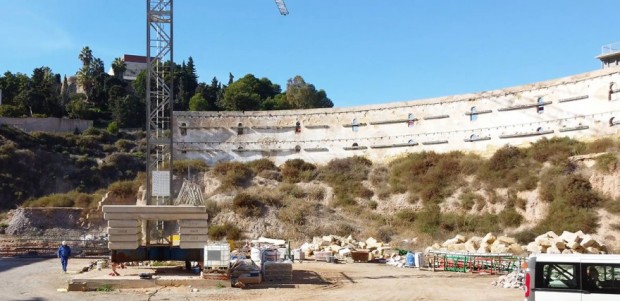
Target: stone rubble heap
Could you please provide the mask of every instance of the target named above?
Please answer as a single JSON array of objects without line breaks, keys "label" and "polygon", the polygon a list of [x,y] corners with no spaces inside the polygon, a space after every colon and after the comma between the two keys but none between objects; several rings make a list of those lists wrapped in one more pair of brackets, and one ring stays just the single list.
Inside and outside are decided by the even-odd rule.
[{"label": "stone rubble heap", "polygon": [[510,273],[509,274],[500,276],[497,280],[492,282],[491,284],[497,287],[508,288],[513,288],[524,289],[524,273],[521,271],[514,271]]},{"label": "stone rubble heap", "polygon": [[582,253],[583,254],[596,254],[607,253],[607,248],[603,242],[597,240],[592,236],[581,231],[574,232],[565,231],[559,236],[553,232],[550,231],[537,237],[534,241],[529,243],[526,247],[526,250],[531,253],[564,254]]},{"label": "stone rubble heap", "polygon": [[358,241],[352,238],[352,236],[344,237],[333,235],[326,235],[328,236],[314,237],[311,243],[305,243],[300,247],[301,251],[305,253],[305,257],[308,257],[312,255],[316,252],[329,252],[333,255],[341,257],[351,257],[351,251],[361,250],[365,250],[369,251],[369,260],[377,258],[384,258],[385,252],[392,249],[390,246],[371,237],[363,241]]},{"label": "stone rubble heap", "polygon": [[516,239],[506,236],[497,236],[492,233],[487,233],[484,237],[474,236],[468,239],[462,235],[457,235],[453,238],[447,240],[441,244],[436,243],[426,249],[426,252],[433,251],[464,252],[471,253],[510,253],[516,255],[523,255],[525,252],[524,248],[518,244]]},{"label": "stone rubble heap", "polygon": [[574,232],[564,231],[560,236],[550,231],[535,238],[535,240],[526,245],[520,245],[515,238],[504,236],[497,236],[492,233],[488,233],[483,237],[473,236],[468,239],[462,235],[457,235],[453,238],[447,240],[441,244],[436,243],[426,249],[426,252],[433,251],[441,251],[471,253],[507,253],[519,256],[529,253],[563,254],[582,253],[594,254],[607,253],[607,248],[602,241],[598,241],[591,235],[585,234],[581,231]]}]

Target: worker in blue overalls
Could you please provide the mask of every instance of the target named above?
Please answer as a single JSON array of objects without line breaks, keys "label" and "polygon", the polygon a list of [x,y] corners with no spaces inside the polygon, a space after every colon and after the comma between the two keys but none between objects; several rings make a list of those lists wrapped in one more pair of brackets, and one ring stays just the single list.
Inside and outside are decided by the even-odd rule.
[{"label": "worker in blue overalls", "polygon": [[68,260],[71,255],[71,248],[67,245],[66,241],[62,241],[62,243],[57,252],[57,256],[61,259],[62,269],[65,274],[67,272],[66,271]]}]

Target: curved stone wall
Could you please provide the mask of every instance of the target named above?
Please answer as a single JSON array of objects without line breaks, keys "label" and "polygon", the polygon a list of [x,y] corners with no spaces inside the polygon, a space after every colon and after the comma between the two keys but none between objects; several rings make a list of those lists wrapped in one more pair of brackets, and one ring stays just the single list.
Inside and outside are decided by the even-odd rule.
[{"label": "curved stone wall", "polygon": [[175,112],[173,120],[175,159],[202,159],[211,164],[222,160],[249,161],[267,157],[279,165],[289,159],[299,158],[309,162],[323,164],[332,159],[357,155],[364,156],[374,161],[387,161],[406,153],[425,151],[445,152],[454,150],[471,151],[487,155],[506,144],[523,145],[543,137],[566,136],[578,139],[586,139],[615,134],[620,127],[620,68],[610,68],[564,78],[493,91],[395,103],[344,108],[300,110],[246,112]]}]

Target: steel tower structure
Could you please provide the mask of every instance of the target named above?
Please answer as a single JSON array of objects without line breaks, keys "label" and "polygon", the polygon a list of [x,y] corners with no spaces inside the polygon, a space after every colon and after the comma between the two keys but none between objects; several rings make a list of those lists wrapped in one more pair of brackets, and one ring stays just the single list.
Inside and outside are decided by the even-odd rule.
[{"label": "steel tower structure", "polygon": [[147,168],[146,201],[147,205],[167,205],[171,203],[172,195],[172,187],[173,137],[171,128],[172,124],[173,100],[173,76],[174,72],[173,53],[173,0],[147,0],[147,52],[146,111],[147,123],[146,128],[147,150]]}]

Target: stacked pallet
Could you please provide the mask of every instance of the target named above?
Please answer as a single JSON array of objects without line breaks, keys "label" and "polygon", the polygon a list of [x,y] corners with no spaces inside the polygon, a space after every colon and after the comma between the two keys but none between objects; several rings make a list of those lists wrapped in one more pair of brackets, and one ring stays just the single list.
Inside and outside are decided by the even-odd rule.
[{"label": "stacked pallet", "polygon": [[291,282],[292,280],[292,262],[264,262],[262,268],[263,279],[266,281],[270,281]]}]

